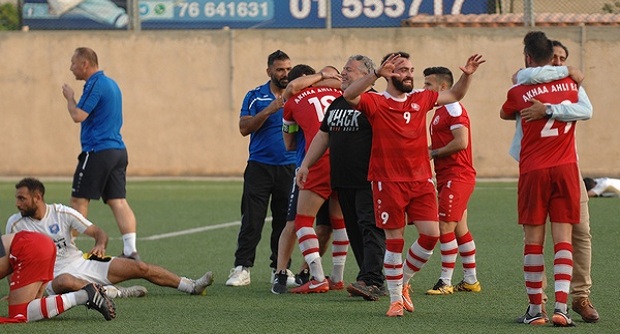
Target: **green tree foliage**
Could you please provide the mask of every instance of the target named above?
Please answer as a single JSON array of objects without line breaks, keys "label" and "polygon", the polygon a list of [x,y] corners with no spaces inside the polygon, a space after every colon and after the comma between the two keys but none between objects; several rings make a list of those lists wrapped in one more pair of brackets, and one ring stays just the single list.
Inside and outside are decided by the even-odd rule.
[{"label": "green tree foliage", "polygon": [[0,5],[0,31],[9,30],[20,30],[20,25],[19,12],[17,8],[14,4],[6,3]]}]

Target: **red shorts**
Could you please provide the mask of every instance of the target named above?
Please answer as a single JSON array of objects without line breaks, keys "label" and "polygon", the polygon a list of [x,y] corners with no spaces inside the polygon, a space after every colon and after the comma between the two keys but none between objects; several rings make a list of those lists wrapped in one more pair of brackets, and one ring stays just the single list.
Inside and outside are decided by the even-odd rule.
[{"label": "red shorts", "polygon": [[13,273],[11,277],[10,290],[14,290],[25,286],[35,282],[40,282],[47,283],[53,279],[54,267],[56,256],[56,248],[51,238],[43,234],[34,232],[23,231],[17,233],[14,237],[10,249],[10,264],[13,269]]},{"label": "red shorts", "polygon": [[551,222],[558,223],[563,223],[578,224],[580,220],[580,196],[581,198],[579,172],[576,164],[565,164],[563,165],[531,171],[525,174],[520,175],[518,185],[518,206],[519,224],[532,225],[544,225],[548,215]]},{"label": "red shorts", "polygon": [[438,206],[439,220],[445,222],[459,222],[462,218],[467,206],[470,197],[474,190],[475,184],[449,181],[442,184],[438,184]]},{"label": "red shorts", "polygon": [[306,182],[303,189],[311,191],[317,194],[326,200],[330,197],[332,191],[330,181],[330,175],[329,156],[324,155],[310,168],[308,174]]},{"label": "red shorts", "polygon": [[383,229],[394,229],[401,228],[406,224],[411,224],[415,221],[438,221],[437,208],[437,197],[435,187],[431,180],[423,181],[401,182],[389,182],[373,181],[372,186],[376,226]]}]

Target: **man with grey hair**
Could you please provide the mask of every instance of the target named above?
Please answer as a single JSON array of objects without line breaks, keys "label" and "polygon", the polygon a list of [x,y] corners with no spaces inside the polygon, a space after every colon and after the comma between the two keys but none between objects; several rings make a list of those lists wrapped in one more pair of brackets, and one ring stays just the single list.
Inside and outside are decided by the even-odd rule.
[{"label": "man with grey hair", "polygon": [[[375,225],[371,186],[367,179],[372,137],[372,129],[365,115],[350,105],[342,96],[331,103],[326,112],[320,130],[315,136],[297,175],[298,179],[307,177],[308,169],[329,147],[330,153],[331,185],[333,190],[337,191],[344,218],[349,241],[360,269],[355,282],[346,287],[351,296],[360,296],[367,300],[376,300],[384,293],[383,258],[385,247],[385,233]],[[374,70],[374,64],[370,58],[362,55],[350,56],[341,73],[342,79],[341,89],[345,90],[351,83],[363,77]]]}]

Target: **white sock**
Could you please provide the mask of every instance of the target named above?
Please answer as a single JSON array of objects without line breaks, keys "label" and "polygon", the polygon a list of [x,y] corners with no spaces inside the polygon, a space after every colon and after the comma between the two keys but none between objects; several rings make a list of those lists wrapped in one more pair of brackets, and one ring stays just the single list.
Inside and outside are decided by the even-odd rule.
[{"label": "white sock", "polygon": [[105,293],[108,297],[113,299],[119,297],[120,293],[119,289],[112,285],[105,285],[104,288]]},{"label": "white sock", "polygon": [[136,243],[136,233],[126,233],[128,234],[123,234],[122,237],[124,247],[123,251],[124,255],[128,256],[135,252],[137,252]]},{"label": "white sock", "polygon": [[182,276],[178,288],[177,286],[177,290],[188,293],[192,293],[194,290],[194,281],[190,279]]}]

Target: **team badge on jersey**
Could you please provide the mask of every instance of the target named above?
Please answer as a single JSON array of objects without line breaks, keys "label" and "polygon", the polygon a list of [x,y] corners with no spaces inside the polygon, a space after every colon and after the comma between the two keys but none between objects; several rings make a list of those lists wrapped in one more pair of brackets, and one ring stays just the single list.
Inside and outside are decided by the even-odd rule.
[{"label": "team badge on jersey", "polygon": [[48,228],[51,234],[56,234],[58,233],[60,229],[58,224],[54,224],[50,226],[48,227],[50,228]]},{"label": "team badge on jersey", "polygon": [[420,111],[420,109],[421,109],[419,104],[415,103],[412,103],[411,106],[412,109],[416,111]]},{"label": "team badge on jersey", "polygon": [[437,125],[438,124],[440,120],[440,116],[438,114],[433,120],[432,124],[435,125]]}]

